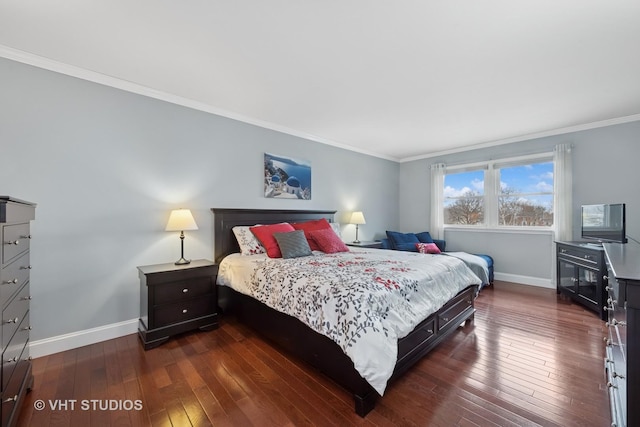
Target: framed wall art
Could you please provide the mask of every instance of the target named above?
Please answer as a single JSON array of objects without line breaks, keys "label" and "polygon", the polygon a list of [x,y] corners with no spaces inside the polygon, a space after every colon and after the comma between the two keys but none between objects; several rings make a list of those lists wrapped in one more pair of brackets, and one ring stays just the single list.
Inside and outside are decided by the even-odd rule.
[{"label": "framed wall art", "polygon": [[264,183],[265,197],[270,198],[296,199],[307,200],[311,200],[311,163],[305,160],[279,155],[268,153],[264,153]]}]

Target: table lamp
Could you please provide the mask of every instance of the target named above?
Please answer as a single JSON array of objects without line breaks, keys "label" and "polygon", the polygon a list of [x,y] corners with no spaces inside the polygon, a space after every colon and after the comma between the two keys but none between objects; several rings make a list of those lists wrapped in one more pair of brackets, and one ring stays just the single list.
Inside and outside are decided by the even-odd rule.
[{"label": "table lamp", "polygon": [[356,232],[355,239],[352,243],[361,243],[358,239],[358,226],[361,224],[366,224],[366,223],[365,219],[363,213],[364,212],[358,211],[352,213],[350,221],[351,224],[355,224],[356,226]]},{"label": "table lamp", "polygon": [[181,256],[179,260],[174,263],[177,265],[185,265],[190,263],[191,261],[184,258],[184,230],[198,230],[198,227],[190,210],[188,209],[178,209],[171,212],[165,231],[180,231],[181,247]]}]

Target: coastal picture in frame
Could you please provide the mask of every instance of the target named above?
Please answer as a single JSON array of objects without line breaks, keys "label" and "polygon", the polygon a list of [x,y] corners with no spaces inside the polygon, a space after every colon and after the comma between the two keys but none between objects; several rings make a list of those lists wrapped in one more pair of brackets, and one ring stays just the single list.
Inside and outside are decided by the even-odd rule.
[{"label": "coastal picture in frame", "polygon": [[265,197],[270,198],[292,199],[311,200],[311,163],[308,161],[280,155],[276,155],[269,153],[264,153],[264,181]]}]

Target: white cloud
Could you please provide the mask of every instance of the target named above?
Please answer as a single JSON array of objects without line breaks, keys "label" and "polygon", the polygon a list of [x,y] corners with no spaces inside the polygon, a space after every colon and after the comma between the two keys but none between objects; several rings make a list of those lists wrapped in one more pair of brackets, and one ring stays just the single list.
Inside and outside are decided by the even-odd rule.
[{"label": "white cloud", "polygon": [[463,195],[463,194],[467,192],[472,191],[469,187],[462,187],[461,189],[457,189],[450,186],[446,186],[443,193],[444,197],[459,197]]},{"label": "white cloud", "polygon": [[541,181],[548,180],[553,181],[553,176],[554,178],[553,171],[549,171],[538,175],[532,175],[529,177],[533,180],[543,180]]},{"label": "white cloud", "polygon": [[550,184],[544,181],[542,181],[536,184],[536,189],[541,192],[553,192],[553,184]]}]

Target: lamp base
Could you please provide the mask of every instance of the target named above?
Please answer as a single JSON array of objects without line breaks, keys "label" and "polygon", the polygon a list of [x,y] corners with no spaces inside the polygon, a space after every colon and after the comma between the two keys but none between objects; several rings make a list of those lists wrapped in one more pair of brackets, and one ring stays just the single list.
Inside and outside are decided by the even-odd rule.
[{"label": "lamp base", "polygon": [[352,243],[358,244],[362,242],[358,240],[354,240]]},{"label": "lamp base", "polygon": [[175,265],[183,265],[190,264],[191,260],[188,260],[182,257],[177,262],[176,260]]}]

